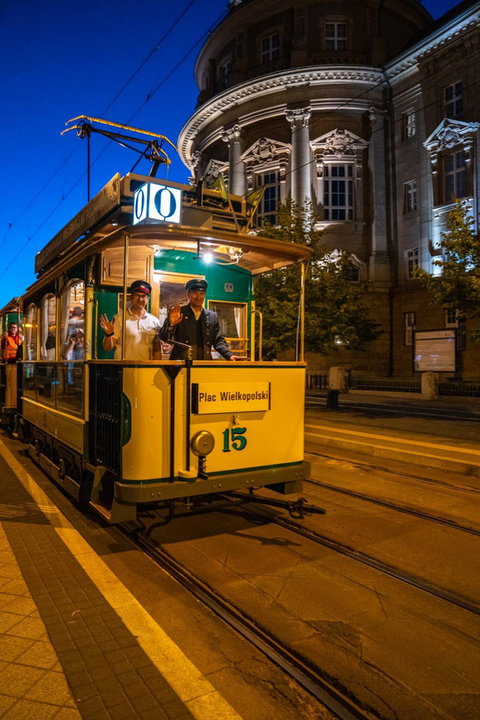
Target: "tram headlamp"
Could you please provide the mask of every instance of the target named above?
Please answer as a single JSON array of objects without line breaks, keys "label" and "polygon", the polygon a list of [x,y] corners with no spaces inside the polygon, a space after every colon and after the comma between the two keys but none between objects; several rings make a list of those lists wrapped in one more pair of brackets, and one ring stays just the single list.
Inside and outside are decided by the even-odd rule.
[{"label": "tram headlamp", "polygon": [[212,434],[209,431],[203,430],[198,432],[192,437],[191,442],[191,448],[193,453],[197,456],[204,457],[210,453],[214,448],[215,440]]}]

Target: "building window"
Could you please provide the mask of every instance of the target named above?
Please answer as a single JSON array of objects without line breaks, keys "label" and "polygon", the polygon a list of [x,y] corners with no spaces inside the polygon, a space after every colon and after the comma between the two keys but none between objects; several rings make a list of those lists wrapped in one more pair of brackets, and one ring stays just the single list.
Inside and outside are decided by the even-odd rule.
[{"label": "building window", "polygon": [[402,114],[402,135],[403,139],[408,139],[416,135],[416,117],[414,111],[410,111]]},{"label": "building window", "polygon": [[279,199],[279,174],[277,169],[269,172],[257,175],[257,187],[264,187],[265,189],[263,196],[258,208],[257,215],[258,224],[262,226],[266,223],[274,225],[276,222],[276,211]]},{"label": "building window", "polygon": [[416,312],[405,312],[404,315],[404,344],[407,346],[411,346],[413,341],[413,333],[415,329],[416,321]]},{"label": "building window", "polygon": [[353,164],[332,165],[326,164],[324,170],[324,220],[354,220],[353,195]]},{"label": "building window", "polygon": [[231,58],[227,58],[220,63],[218,67],[218,82],[220,87],[225,87],[228,83],[230,79],[232,64]]},{"label": "building window", "polygon": [[454,328],[458,327],[458,311],[453,308],[447,308],[444,310],[445,320],[445,328]]},{"label": "building window", "polygon": [[417,190],[416,181],[410,181],[405,183],[404,184],[404,214],[409,213],[417,209]]},{"label": "building window", "polygon": [[261,62],[264,63],[274,60],[278,59],[280,56],[280,37],[278,33],[274,33],[265,37],[261,41]]},{"label": "building window", "polygon": [[325,50],[330,51],[338,51],[347,50],[347,44],[348,40],[347,31],[347,23],[325,23]]},{"label": "building window", "polygon": [[407,279],[414,279],[416,270],[419,266],[419,253],[418,248],[412,248],[414,249],[407,250],[405,254],[406,264],[406,275]]},{"label": "building window", "polygon": [[444,88],[444,105],[445,117],[450,118],[456,118],[460,117],[463,111],[463,89],[462,82],[461,81]]},{"label": "building window", "polygon": [[443,157],[443,199],[445,203],[451,203],[457,198],[464,198],[466,195],[466,157],[464,151],[459,151]]}]

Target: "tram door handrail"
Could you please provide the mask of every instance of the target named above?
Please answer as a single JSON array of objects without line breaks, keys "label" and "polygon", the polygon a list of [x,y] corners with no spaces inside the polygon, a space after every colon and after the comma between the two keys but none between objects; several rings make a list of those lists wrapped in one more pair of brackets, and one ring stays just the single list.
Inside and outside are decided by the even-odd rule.
[{"label": "tram door handrail", "polygon": [[256,309],[251,309],[252,323],[252,330],[251,337],[252,335],[251,352],[251,360],[254,361],[255,359],[255,345],[256,333],[254,332],[255,326],[255,315],[258,315],[259,319],[258,346],[258,359],[260,362],[263,358],[263,314],[260,310]]}]

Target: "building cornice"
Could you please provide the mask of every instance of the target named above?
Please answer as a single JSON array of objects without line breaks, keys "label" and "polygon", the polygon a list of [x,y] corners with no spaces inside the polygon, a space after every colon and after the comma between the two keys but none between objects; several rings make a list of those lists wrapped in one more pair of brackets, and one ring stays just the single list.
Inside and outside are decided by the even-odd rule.
[{"label": "building cornice", "polygon": [[[313,87],[328,84],[354,84],[367,85],[373,88],[383,84],[384,78],[382,71],[375,67],[361,66],[316,66],[276,72],[235,86],[217,95],[198,109],[191,117],[181,131],[178,140],[178,151],[184,163],[189,166],[191,146],[197,135],[213,121],[229,110],[234,109],[239,117],[239,108],[255,97],[270,95],[284,91],[299,88]],[[286,104],[276,105],[276,109],[286,107]],[[338,106],[342,101],[336,98],[334,103]],[[266,109],[268,118],[272,110]],[[315,110],[315,102],[310,104]]]},{"label": "building cornice", "polygon": [[480,21],[480,2],[473,7],[469,9],[421,40],[385,66],[385,74],[390,82],[398,81],[416,70],[419,63],[425,60],[432,54],[437,52],[464,35],[469,31],[479,27]]}]

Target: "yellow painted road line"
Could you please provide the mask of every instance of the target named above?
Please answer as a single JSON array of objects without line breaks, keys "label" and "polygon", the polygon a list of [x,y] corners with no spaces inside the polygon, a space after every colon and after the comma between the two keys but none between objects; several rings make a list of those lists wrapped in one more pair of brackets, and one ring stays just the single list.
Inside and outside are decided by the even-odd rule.
[{"label": "yellow painted road line", "polygon": [[18,461],[0,439],[4,459],[40,508],[62,540],[96,586],[130,631],[137,639],[140,645],[192,715],[199,720],[211,720],[216,717],[225,720],[243,720],[211,684],[136,599],[61,512],[49,499],[33,478]]},{"label": "yellow painted road line", "polygon": [[[389,440],[402,445],[417,445],[424,447],[441,450],[447,452],[465,453],[480,458],[480,451],[460,446],[451,446],[443,444],[438,444],[412,439],[404,439],[391,435],[381,435],[370,433],[366,433],[353,430],[345,430],[330,426],[317,425],[311,424],[305,424],[305,429],[310,428],[321,431],[333,432],[337,434],[342,434],[346,436],[354,436],[369,440],[374,439],[384,441]],[[322,437],[322,433],[315,433],[311,432],[310,435]]]}]

